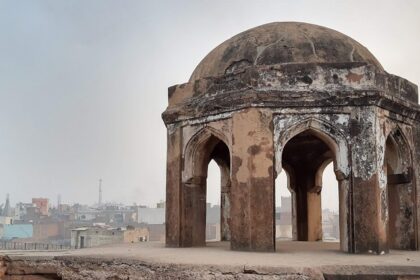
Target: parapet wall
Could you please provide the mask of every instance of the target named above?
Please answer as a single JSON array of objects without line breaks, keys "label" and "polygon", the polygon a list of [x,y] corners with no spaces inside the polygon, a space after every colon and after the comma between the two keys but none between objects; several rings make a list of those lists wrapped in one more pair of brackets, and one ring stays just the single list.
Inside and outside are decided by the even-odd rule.
[{"label": "parapet wall", "polygon": [[406,279],[420,279],[420,268],[416,266],[351,266],[347,265],[315,267],[256,267],[251,265],[241,266],[219,266],[166,264],[140,261],[136,260],[108,259],[93,257],[49,257],[48,258],[30,257],[0,257],[0,280],[31,280],[66,279],[78,280],[95,279],[111,279],[116,280],[129,279],[133,280],[140,279],[223,279],[245,279],[249,280],[258,279],[285,279],[289,280],[318,279],[334,280],[343,279],[385,279],[389,280]]}]

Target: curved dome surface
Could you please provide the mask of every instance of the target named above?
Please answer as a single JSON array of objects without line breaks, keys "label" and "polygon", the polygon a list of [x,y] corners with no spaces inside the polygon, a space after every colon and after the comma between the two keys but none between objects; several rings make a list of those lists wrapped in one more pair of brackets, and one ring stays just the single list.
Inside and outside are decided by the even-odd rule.
[{"label": "curved dome surface", "polygon": [[209,53],[199,64],[194,71],[190,79],[192,81],[206,77],[220,76],[251,65],[269,65],[287,63],[330,63],[363,62],[376,66],[379,70],[383,71],[383,67],[369,50],[353,39],[337,31],[324,27],[307,23],[291,22],[275,22],[256,27],[243,32],[229,39],[218,46]]}]

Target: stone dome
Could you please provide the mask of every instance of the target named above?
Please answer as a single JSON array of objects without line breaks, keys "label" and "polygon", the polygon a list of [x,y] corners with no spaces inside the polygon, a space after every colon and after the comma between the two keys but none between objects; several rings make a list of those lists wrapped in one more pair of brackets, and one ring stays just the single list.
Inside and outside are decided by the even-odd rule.
[{"label": "stone dome", "polygon": [[198,65],[191,76],[190,81],[192,81],[206,77],[213,77],[231,73],[246,67],[254,65],[268,65],[290,63],[335,63],[364,62],[375,66],[379,70],[383,71],[383,67],[368,49],[353,39],[337,31],[324,27],[312,24],[296,22],[275,22],[256,27],[243,32],[225,41],[210,52]]}]

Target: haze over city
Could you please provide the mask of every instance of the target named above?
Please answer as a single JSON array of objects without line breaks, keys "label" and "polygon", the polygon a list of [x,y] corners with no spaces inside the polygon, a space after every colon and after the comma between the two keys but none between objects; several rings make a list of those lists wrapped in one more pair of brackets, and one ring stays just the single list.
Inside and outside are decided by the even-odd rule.
[{"label": "haze over city", "polygon": [[[160,116],[167,104],[167,88],[172,85],[186,82],[197,64],[209,51],[228,38],[246,29],[272,21],[302,21],[322,25],[342,32],[357,40],[373,53],[388,72],[404,77],[419,85],[420,43],[418,36],[420,1],[380,1],[330,1],[253,1],[244,5],[242,1],[149,1],[32,1],[28,2],[0,1],[0,191],[0,203],[4,202],[6,193],[10,194],[11,202],[30,201],[32,197],[48,197],[53,204],[60,193],[63,202],[92,204],[98,201],[98,179],[103,178],[103,200],[123,203],[153,205],[165,197],[166,151],[166,130]],[[337,185],[331,167],[324,181],[324,188]],[[215,166],[210,166],[209,185],[217,185],[219,180]],[[335,208],[334,203],[336,193],[326,194],[326,207]],[[215,191],[208,200],[215,205],[220,199]],[[302,7],[311,13],[302,13]]]}]

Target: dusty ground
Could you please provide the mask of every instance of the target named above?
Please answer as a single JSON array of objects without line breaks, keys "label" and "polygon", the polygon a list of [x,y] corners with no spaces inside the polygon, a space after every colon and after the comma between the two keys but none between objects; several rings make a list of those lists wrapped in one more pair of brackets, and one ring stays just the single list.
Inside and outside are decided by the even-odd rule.
[{"label": "dusty ground", "polygon": [[[47,271],[58,270],[63,279],[80,279],[75,276],[74,271],[85,271],[82,279],[169,279],[173,278],[192,279],[241,279],[246,275],[248,279],[420,279],[420,252],[408,251],[392,251],[387,255],[352,255],[339,252],[337,243],[305,242],[278,242],[276,253],[261,253],[230,251],[228,242],[214,242],[200,248],[165,248],[164,244],[156,243],[122,244],[76,250],[54,252],[0,251],[0,255],[7,255],[11,263],[15,263],[19,267],[9,271],[25,271],[21,268],[25,265],[32,266],[28,273],[36,273],[36,267],[52,265]],[[142,269],[150,273],[143,277],[137,278],[130,276],[124,277],[122,272],[116,273],[122,278],[111,278],[103,276],[92,276],[93,271],[106,267],[111,273],[122,269],[121,265],[125,266],[124,272],[136,275],[136,269]],[[378,275],[386,276],[393,275],[400,275],[393,278],[377,278]],[[357,278],[333,278],[338,275],[353,276]],[[185,275],[185,271],[194,271],[199,274]],[[59,269],[65,264],[72,269]],[[170,274],[172,270],[176,274]],[[405,274],[405,278],[399,277]]]}]

